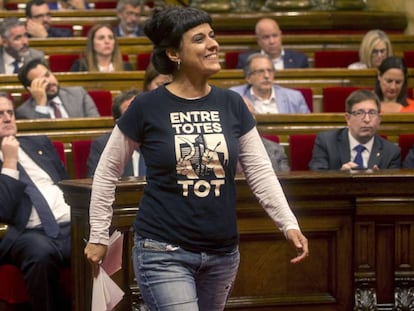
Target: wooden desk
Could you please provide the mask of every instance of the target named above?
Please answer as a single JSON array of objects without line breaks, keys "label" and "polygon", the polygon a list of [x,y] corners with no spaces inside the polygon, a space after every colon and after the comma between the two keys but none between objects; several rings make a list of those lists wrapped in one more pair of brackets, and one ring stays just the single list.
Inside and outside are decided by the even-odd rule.
[{"label": "wooden desk", "polygon": [[[238,223],[240,235],[241,264],[235,286],[227,305],[227,310],[294,311],[315,310],[322,311],[335,310],[350,311],[353,307],[391,311],[393,307],[407,310],[413,298],[409,291],[414,285],[414,254],[412,250],[414,243],[414,201],[411,194],[414,184],[414,170],[369,173],[361,172],[353,174],[342,172],[299,172],[280,174],[279,178],[292,208],[298,218],[304,233],[310,241],[310,257],[303,263],[296,265],[289,264],[289,259],[294,256],[293,250],[257,202],[242,177],[237,183],[238,194],[237,201]],[[88,236],[88,205],[91,187],[91,179],[62,181],[67,202],[72,206],[72,256],[74,300],[73,310],[89,310],[91,295],[90,267],[85,261],[83,253],[84,243],[82,239]],[[113,227],[126,233],[123,268],[114,278],[127,294],[118,310],[130,310],[131,304],[140,301],[131,266],[131,234],[129,228],[135,216],[137,203],[142,195],[144,180],[131,178],[118,183],[114,209]]]},{"label": "wooden desk", "polygon": [[[47,119],[29,120],[17,120],[18,131],[18,135],[46,135],[52,140],[60,141],[65,143],[65,151],[70,176],[75,177],[74,173],[72,157],[71,142],[75,140],[93,139],[103,134],[111,131],[113,127],[113,120],[109,117],[99,117],[97,118]],[[345,127],[345,121],[344,114],[340,113],[312,113],[310,114],[292,114],[256,115],[258,129],[260,133],[278,135],[281,143],[289,155],[289,135],[295,134],[316,133],[327,130]],[[409,113],[383,114],[379,133],[387,136],[388,140],[397,143],[399,134],[414,134],[414,114]]]}]

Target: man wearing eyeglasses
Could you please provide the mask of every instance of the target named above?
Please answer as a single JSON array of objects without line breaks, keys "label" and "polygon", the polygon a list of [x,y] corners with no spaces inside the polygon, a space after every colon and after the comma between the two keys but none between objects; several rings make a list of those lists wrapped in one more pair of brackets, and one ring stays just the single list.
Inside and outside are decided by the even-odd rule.
[{"label": "man wearing eyeglasses", "polygon": [[70,29],[53,27],[51,25],[51,15],[49,7],[47,3],[43,0],[30,0],[26,5],[25,11],[26,17],[26,25],[28,33],[30,37],[39,38],[62,37],[72,37],[72,32]]},{"label": "man wearing eyeglasses", "polygon": [[309,113],[310,110],[301,92],[299,91],[282,87],[274,83],[274,72],[272,61],[269,56],[260,53],[256,53],[249,56],[244,70],[244,74],[247,84],[231,87],[230,89],[240,94],[251,109],[255,114],[280,113]]},{"label": "man wearing eyeglasses", "polygon": [[144,11],[149,9],[142,0],[119,0],[116,8],[117,16],[119,20],[119,24],[115,27],[114,26],[114,31],[117,37],[135,37],[144,36],[143,27],[144,16]]},{"label": "man wearing eyeglasses", "polygon": [[309,164],[310,170],[361,170],[370,169],[374,170],[385,169],[398,169],[401,165],[401,157],[400,148],[377,134],[378,129],[381,121],[381,106],[379,98],[372,91],[361,89],[350,94],[346,101],[346,111],[345,118],[347,122],[347,127],[343,128],[319,133],[316,138],[313,149],[312,158]]}]

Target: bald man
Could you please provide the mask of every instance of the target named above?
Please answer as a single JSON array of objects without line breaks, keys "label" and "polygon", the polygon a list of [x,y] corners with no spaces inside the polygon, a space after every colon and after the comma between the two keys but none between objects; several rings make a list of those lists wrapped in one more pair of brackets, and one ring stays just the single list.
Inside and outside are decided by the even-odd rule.
[{"label": "bald man", "polygon": [[282,32],[277,22],[270,18],[262,18],[256,23],[255,30],[257,43],[260,48],[260,51],[253,51],[239,54],[237,68],[244,68],[247,62],[247,59],[250,54],[259,52],[267,55],[273,60],[274,69],[279,70],[287,68],[309,68],[308,57],[303,53],[284,49],[282,43]]}]

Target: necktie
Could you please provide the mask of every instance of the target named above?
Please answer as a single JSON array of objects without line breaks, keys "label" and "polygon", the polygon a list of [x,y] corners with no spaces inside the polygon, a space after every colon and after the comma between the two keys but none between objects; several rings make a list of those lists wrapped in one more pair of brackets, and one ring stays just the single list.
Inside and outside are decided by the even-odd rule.
[{"label": "necktie", "polygon": [[62,118],[62,115],[60,110],[56,103],[57,102],[52,101],[50,102],[49,103],[49,104],[53,109],[55,117],[56,118]]},{"label": "necktie", "polygon": [[19,62],[18,60],[14,60],[12,64],[14,68],[13,73],[17,74],[19,71]]},{"label": "necktie", "polygon": [[46,234],[51,237],[57,237],[59,233],[59,226],[46,200],[40,192],[36,186],[30,178],[27,173],[22,166],[18,162],[18,168],[20,176],[20,180],[27,185],[25,191],[29,196],[38,214],[42,224],[42,226]]},{"label": "necktie", "polygon": [[358,145],[353,149],[357,152],[353,162],[357,164],[358,164],[358,169],[363,169],[364,167],[363,162],[362,153],[365,149],[366,148],[362,145]]}]

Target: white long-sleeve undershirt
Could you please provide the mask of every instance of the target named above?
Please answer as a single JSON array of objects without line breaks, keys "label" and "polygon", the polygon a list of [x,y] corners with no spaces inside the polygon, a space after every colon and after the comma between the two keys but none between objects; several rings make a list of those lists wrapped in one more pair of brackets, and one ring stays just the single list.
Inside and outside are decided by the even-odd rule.
[{"label": "white long-sleeve undershirt", "polygon": [[[102,154],[94,176],[90,206],[90,235],[89,242],[107,245],[109,240],[109,229],[113,213],[112,206],[114,200],[116,183],[123,172],[125,165],[130,158],[132,153],[140,145],[124,135],[116,125],[111,136]],[[256,198],[279,228],[285,234],[288,229],[299,229],[298,223],[289,206],[278,179],[275,174],[265,149],[256,128],[254,128],[239,139],[240,147],[240,153],[239,160],[243,168],[246,179]]]}]

